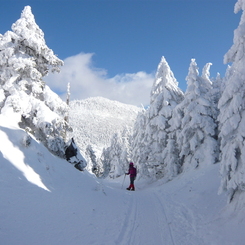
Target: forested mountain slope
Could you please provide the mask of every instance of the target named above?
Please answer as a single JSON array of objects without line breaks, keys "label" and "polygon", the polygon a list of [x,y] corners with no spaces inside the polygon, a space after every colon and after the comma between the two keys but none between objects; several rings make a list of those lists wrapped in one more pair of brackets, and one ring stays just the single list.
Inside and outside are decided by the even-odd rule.
[{"label": "forested mountain slope", "polygon": [[70,105],[69,120],[71,127],[72,125],[73,130],[72,134],[74,135],[76,142],[80,148],[81,152],[85,152],[88,145],[91,145],[95,151],[101,152],[102,149],[109,146],[112,136],[118,132],[122,132],[126,128],[132,129],[133,126],[138,113],[141,109],[141,108],[131,105],[124,104],[119,102],[100,97],[96,97],[92,98],[89,98],[85,100],[71,101]]}]

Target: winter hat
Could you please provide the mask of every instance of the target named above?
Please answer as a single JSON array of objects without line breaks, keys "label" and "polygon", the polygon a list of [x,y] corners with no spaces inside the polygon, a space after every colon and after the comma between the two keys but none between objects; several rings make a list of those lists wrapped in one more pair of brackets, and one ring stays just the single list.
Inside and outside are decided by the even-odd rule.
[{"label": "winter hat", "polygon": [[129,165],[133,166],[133,162],[129,162],[131,163]]}]

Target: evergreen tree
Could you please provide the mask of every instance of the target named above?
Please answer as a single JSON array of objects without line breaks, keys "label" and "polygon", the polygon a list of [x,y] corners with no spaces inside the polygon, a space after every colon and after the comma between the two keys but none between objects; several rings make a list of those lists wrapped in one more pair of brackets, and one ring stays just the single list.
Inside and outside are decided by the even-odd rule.
[{"label": "evergreen tree", "polygon": [[20,126],[35,135],[36,138],[40,140],[54,153],[60,156],[64,156],[65,141],[64,140],[66,130],[68,126],[63,117],[67,114],[67,106],[61,99],[46,86],[42,79],[49,71],[53,72],[58,71],[63,62],[55,56],[52,50],[47,47],[44,38],[44,34],[35,22],[30,6],[26,6],[23,11],[20,19],[15,22],[12,26],[12,31],[8,31],[0,37],[0,105],[3,111],[9,107],[15,112],[20,114]]},{"label": "evergreen tree", "polygon": [[212,106],[213,106],[212,100],[210,93],[212,86],[211,82],[209,79],[209,68],[211,64],[208,64],[204,67],[202,77],[199,76],[198,68],[194,59],[192,59],[187,78],[187,90],[185,94],[185,98],[180,105],[178,109],[182,111],[181,127],[181,131],[179,132],[177,141],[180,148],[180,157],[181,161],[180,163],[183,167],[183,169],[196,168],[200,165],[205,163],[215,163],[217,160],[218,148],[216,137],[217,130],[217,125],[214,118]]},{"label": "evergreen tree", "polygon": [[130,152],[129,151],[130,147],[129,146],[130,143],[129,134],[130,133],[127,128],[121,133],[117,133],[112,137],[111,144],[108,148],[104,149],[101,157],[104,168],[104,175],[102,176],[106,177],[109,175],[110,178],[116,178],[122,175],[127,171],[129,159]]},{"label": "evergreen tree", "polygon": [[175,78],[173,73],[164,57],[163,56],[158,66],[156,75],[151,92],[150,106],[145,114],[146,118],[144,138],[143,140],[145,143],[144,150],[147,155],[145,161],[146,166],[152,177],[157,179],[163,177],[166,173],[164,167],[164,161],[163,150],[166,148],[168,139],[168,130],[170,127],[169,120],[171,119],[173,110],[177,104],[181,102],[183,98],[183,92],[178,88],[178,84]]},{"label": "evergreen tree", "polygon": [[112,138],[111,142],[111,146],[106,149],[108,150],[106,150],[109,155],[109,177],[114,179],[115,178],[116,178],[123,174],[121,166],[122,164],[121,160],[122,148],[122,140],[118,133],[116,133]]},{"label": "evergreen tree", "polygon": [[101,176],[102,178],[106,178],[109,174],[110,170],[110,160],[111,162],[110,153],[110,148],[104,148],[101,155],[100,160],[102,164],[102,171]]},{"label": "evergreen tree", "polygon": [[11,95],[15,89],[24,91],[29,94],[31,94],[38,99],[43,100],[43,89],[45,85],[41,78],[48,74],[49,70],[54,71],[59,71],[59,67],[64,63],[55,56],[52,50],[47,47],[44,38],[44,34],[35,22],[34,17],[29,6],[26,6],[23,11],[20,19],[15,22],[12,26],[13,32],[9,31],[4,34],[1,39],[0,50],[0,83],[6,91],[7,90]]},{"label": "evergreen tree", "polygon": [[[70,108],[70,83],[68,83],[67,88],[67,96],[66,100],[67,108],[67,112],[64,117],[65,122],[68,124],[69,124],[69,118],[70,114],[69,116]],[[67,127],[67,130],[65,132],[65,136],[64,138],[66,142],[68,138],[68,132],[73,130],[70,129],[70,131]]]},{"label": "evergreen tree", "polygon": [[69,107],[70,101],[70,83],[68,83],[67,86],[67,97],[66,102]]},{"label": "evergreen tree", "polygon": [[97,162],[96,156],[94,151],[91,145],[88,145],[86,149],[87,162],[87,166],[86,169],[90,172],[94,173],[98,178],[100,174],[101,173],[101,169],[99,168],[101,168]]},{"label": "evergreen tree", "polygon": [[137,165],[137,170],[138,174],[136,175],[143,177],[150,177],[149,171],[148,170],[146,166],[146,163],[148,156],[146,149],[147,149],[147,145],[144,139],[145,139],[146,117],[146,112],[144,108],[143,108],[141,112],[139,112],[134,125],[132,137],[131,150],[131,158],[133,162]]},{"label": "evergreen tree", "polygon": [[215,78],[212,82],[212,88],[211,95],[214,106],[213,105],[214,110],[215,108],[214,115],[216,115],[216,120],[217,118],[219,113],[218,106],[219,99],[221,98],[222,93],[224,90],[225,83],[224,82],[224,78],[223,80],[218,72],[216,79]]},{"label": "evergreen tree", "polygon": [[244,53],[245,47],[245,38],[244,34],[245,30],[245,0],[238,0],[235,6],[235,13],[243,10],[238,28],[234,32],[234,36],[233,45],[224,57],[224,62],[227,63],[232,62],[232,66],[228,68],[225,86],[223,93],[219,102],[220,113],[218,118],[220,127],[221,151],[221,173],[222,177],[220,191],[227,191],[230,202],[236,193],[243,192],[245,189],[245,155],[244,157],[245,134],[245,69],[244,71],[245,57]]},{"label": "evergreen tree", "polygon": [[180,151],[179,147],[177,143],[177,136],[180,130],[181,124],[180,118],[181,120],[182,118],[180,112],[182,112],[178,110],[178,105],[174,108],[173,112],[172,117],[169,121],[170,126],[171,125],[168,129],[168,135],[167,146],[164,148],[163,153],[164,171],[165,169],[164,179],[165,181],[169,181],[171,180],[178,175],[181,171],[181,162],[179,157]]}]

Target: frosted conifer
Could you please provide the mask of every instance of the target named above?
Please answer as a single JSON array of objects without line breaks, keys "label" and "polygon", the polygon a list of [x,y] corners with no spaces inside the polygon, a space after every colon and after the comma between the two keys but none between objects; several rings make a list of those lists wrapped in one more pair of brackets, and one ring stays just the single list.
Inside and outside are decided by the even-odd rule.
[{"label": "frosted conifer", "polygon": [[145,116],[146,111],[143,107],[141,112],[139,112],[134,125],[132,139],[131,149],[132,153],[131,158],[133,161],[137,166],[138,176],[150,177],[149,172],[146,166],[146,162],[148,157],[147,148],[147,142],[143,139],[145,138],[146,118],[147,120],[146,115]]},{"label": "frosted conifer", "polygon": [[212,85],[209,79],[209,69],[211,64],[208,64],[204,67],[202,76],[200,77],[195,59],[192,58],[187,78],[187,90],[185,94],[185,98],[181,104],[180,104],[178,109],[182,111],[181,130],[178,136],[178,144],[180,148],[180,154],[181,164],[183,169],[196,168],[205,162],[211,164],[217,162],[217,155],[218,151],[217,147],[216,132],[217,125],[216,125],[212,107],[213,106],[212,99],[210,96],[210,92]]},{"label": "frosted conifer", "polygon": [[0,37],[0,105],[3,111],[11,107],[14,113],[19,113],[20,117],[20,126],[23,128],[30,128],[29,132],[35,135],[35,137],[43,142],[51,151],[60,156],[64,156],[64,149],[65,145],[64,138],[66,129],[68,125],[64,120],[64,116],[67,112],[67,106],[61,99],[46,86],[42,79],[49,72],[59,71],[59,67],[64,64],[47,46],[44,39],[44,34],[36,23],[30,6],[26,6],[22,12],[21,17],[12,26],[12,31],[8,31]]},{"label": "frosted conifer", "polygon": [[232,66],[228,68],[224,92],[223,93],[219,102],[220,115],[219,116],[221,147],[221,172],[222,178],[220,192],[227,191],[229,197],[229,201],[233,199],[235,193],[240,192],[245,190],[245,147],[244,149],[245,141],[245,69],[244,71],[245,57],[244,53],[245,47],[245,4],[245,0],[238,0],[235,6],[235,13],[243,10],[238,28],[234,32],[233,45],[224,57],[224,63],[232,62]]},{"label": "frosted conifer", "polygon": [[142,144],[137,143],[139,147],[143,147],[144,151],[145,159],[142,159],[148,170],[151,177],[156,178],[160,178],[164,176],[165,172],[164,168],[163,153],[164,148],[167,146],[169,122],[172,116],[172,112],[174,107],[183,99],[183,92],[178,88],[178,84],[165,58],[162,57],[158,67],[155,79],[152,88],[151,92],[150,105],[149,109],[144,113],[145,119],[145,128],[140,129],[145,131],[143,139],[141,139]]}]

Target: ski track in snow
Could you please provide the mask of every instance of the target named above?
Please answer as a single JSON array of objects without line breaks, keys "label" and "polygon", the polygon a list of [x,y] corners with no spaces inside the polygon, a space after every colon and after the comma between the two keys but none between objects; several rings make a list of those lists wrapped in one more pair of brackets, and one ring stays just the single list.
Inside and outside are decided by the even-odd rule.
[{"label": "ski track in snow", "polygon": [[158,194],[154,194],[154,196],[158,202],[159,206],[160,204],[160,209],[157,210],[162,210],[162,212],[164,215],[168,229],[172,244],[175,245],[174,238],[173,239],[173,234],[171,226],[171,222],[169,222],[169,220],[165,211],[165,209],[162,203],[162,202],[157,195]]},{"label": "ski track in snow", "polygon": [[138,191],[130,193],[130,198],[128,201],[127,208],[128,212],[127,212],[119,230],[120,231],[115,243],[120,245],[129,244],[139,245],[146,244],[144,245],[156,244],[177,245],[174,241],[172,231],[171,224],[168,219],[161,200],[153,191]]},{"label": "ski track in snow", "polygon": [[119,236],[118,237],[115,241],[116,244],[122,244],[127,240],[129,239],[128,243],[129,242],[131,238],[131,236],[135,231],[135,225],[137,221],[135,217],[136,210],[137,208],[137,204],[134,196],[130,196],[130,200],[128,201],[127,210],[128,212],[125,213],[125,217],[119,230],[120,230]]},{"label": "ski track in snow", "polygon": [[169,196],[165,198],[165,200],[164,205],[156,193],[156,197],[161,205],[168,223],[169,231],[173,245],[194,245],[199,244],[197,245],[203,244],[200,240],[199,242],[196,236],[196,225],[192,211],[185,207],[183,204],[179,203],[174,203]]},{"label": "ski track in snow", "polygon": [[127,244],[142,245],[160,244],[163,245],[201,245],[206,244],[202,237],[199,236],[198,227],[197,223],[200,223],[200,217],[194,215],[193,211],[182,203],[178,203],[172,200],[169,194],[165,193],[165,195],[159,193],[153,190],[154,189],[130,192],[125,207],[124,217],[118,218],[116,227],[118,227],[118,234],[115,239],[113,244],[123,245]]}]

